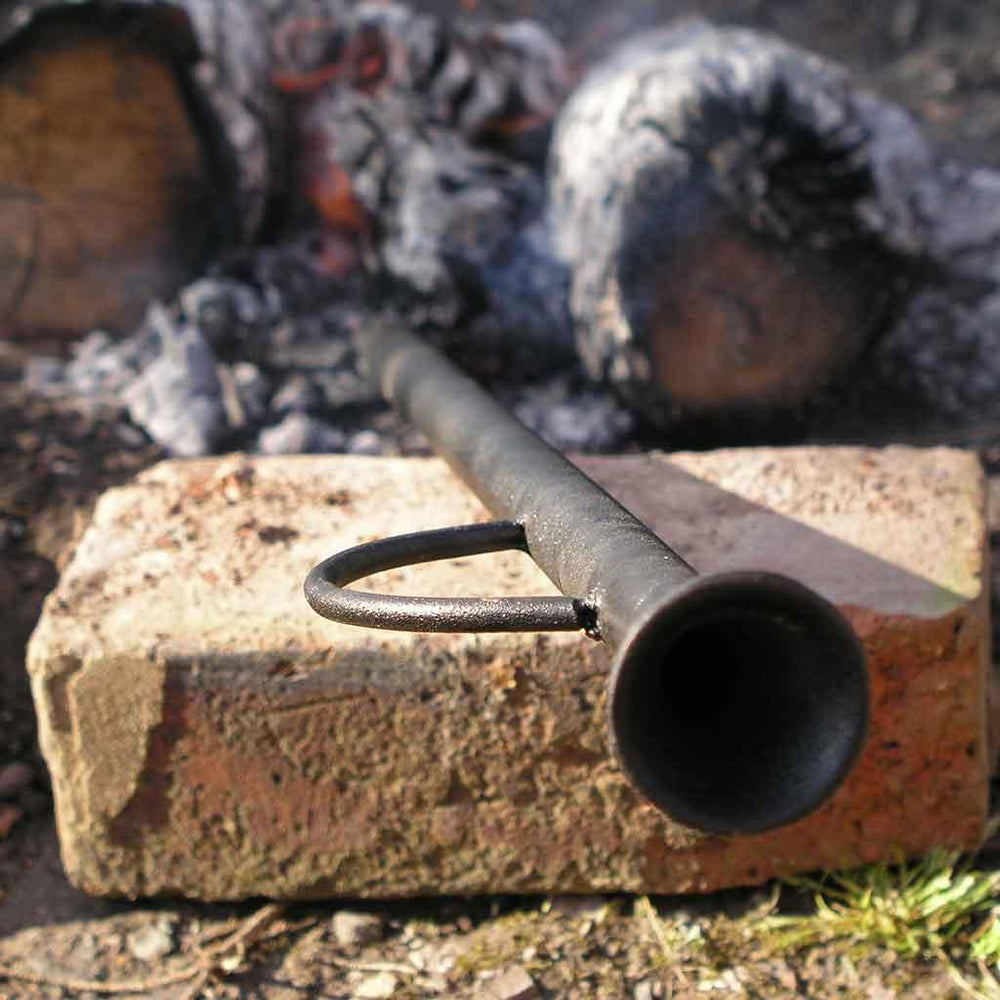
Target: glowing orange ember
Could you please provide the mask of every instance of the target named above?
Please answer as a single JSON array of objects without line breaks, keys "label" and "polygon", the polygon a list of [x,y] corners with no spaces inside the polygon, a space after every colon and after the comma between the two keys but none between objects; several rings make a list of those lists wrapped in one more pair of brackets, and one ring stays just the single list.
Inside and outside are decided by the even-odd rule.
[{"label": "glowing orange ember", "polygon": [[312,172],[307,181],[307,196],[326,223],[337,230],[358,235],[366,230],[367,223],[365,211],[354,195],[349,174],[341,167],[334,163],[325,163],[322,168]]}]

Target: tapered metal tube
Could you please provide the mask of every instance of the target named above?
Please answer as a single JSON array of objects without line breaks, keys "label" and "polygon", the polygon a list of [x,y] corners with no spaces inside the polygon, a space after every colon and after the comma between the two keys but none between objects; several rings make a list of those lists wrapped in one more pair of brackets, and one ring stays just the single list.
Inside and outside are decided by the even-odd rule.
[{"label": "tapered metal tube", "polygon": [[[587,612],[580,621],[614,653],[608,708],[612,746],[623,768],[649,800],[682,823],[719,833],[756,832],[797,820],[825,801],[851,768],[867,732],[868,684],[862,649],[850,626],[832,605],[797,582],[771,573],[734,573],[699,576],[682,558],[584,474],[517,421],[436,350],[396,327],[374,324],[359,333],[359,349],[372,379],[405,418],[418,426],[464,482],[496,516],[522,526],[524,548],[561,591]],[[311,604],[324,615],[350,621],[329,600],[333,559],[314,570],[306,589]]]}]

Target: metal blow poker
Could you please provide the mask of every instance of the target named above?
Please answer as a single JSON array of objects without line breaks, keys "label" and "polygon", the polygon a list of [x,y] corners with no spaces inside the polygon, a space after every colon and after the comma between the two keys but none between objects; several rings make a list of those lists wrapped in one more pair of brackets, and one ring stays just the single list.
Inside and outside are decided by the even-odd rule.
[{"label": "metal blow poker", "polygon": [[[802,584],[772,572],[742,571],[701,575],[611,496],[519,422],[434,348],[389,322],[369,324],[357,334],[357,345],[371,378],[404,418],[421,429],[437,452],[500,521],[411,534],[360,545],[325,560],[308,575],[304,592],[312,609],[331,620],[373,628],[436,632],[581,630],[605,643],[613,656],[608,701],[610,744],[624,772],[652,803],[679,823],[717,834],[749,834],[784,825],[805,816],[826,801],[850,771],[866,736],[869,710],[868,674],[860,642],[837,608]],[[352,591],[345,586],[361,577],[403,565],[508,549],[526,551],[566,597],[485,599],[400,597]]]}]

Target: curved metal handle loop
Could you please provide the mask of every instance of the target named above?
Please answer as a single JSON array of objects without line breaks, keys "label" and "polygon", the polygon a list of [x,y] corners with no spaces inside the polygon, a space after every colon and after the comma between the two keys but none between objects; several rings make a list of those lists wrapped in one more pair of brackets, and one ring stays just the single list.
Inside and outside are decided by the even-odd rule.
[{"label": "curved metal handle loop", "polygon": [[594,616],[584,602],[565,597],[467,598],[404,597],[347,590],[344,585],[378,572],[419,563],[506,550],[528,550],[522,525],[507,520],[493,522],[406,534],[356,546],[325,560],[311,571],[304,584],[306,600],[319,615],[338,622],[371,628],[431,632],[575,631],[588,628]]}]

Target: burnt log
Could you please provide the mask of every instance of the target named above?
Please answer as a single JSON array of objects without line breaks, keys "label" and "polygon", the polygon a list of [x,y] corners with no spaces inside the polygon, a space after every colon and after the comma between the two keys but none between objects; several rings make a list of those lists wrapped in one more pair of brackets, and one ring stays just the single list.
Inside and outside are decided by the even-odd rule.
[{"label": "burnt log", "polygon": [[253,5],[231,0],[183,0],[64,3],[15,2],[0,15],[0,194],[0,336],[73,335],[99,326],[119,333],[135,327],[151,298],[170,296],[222,246],[248,239],[258,230],[273,179],[277,130],[274,99],[270,96],[267,33]]},{"label": "burnt log", "polygon": [[612,381],[634,407],[663,426],[685,415],[736,415],[792,408],[847,371],[888,323],[925,252],[923,226],[912,214],[907,194],[930,159],[919,133],[902,112],[854,89],[841,69],[767,35],[692,21],[624,45],[593,70],[564,106],[556,123],[550,162],[551,214],[557,246],[572,270],[571,306],[580,351],[592,376]]}]

